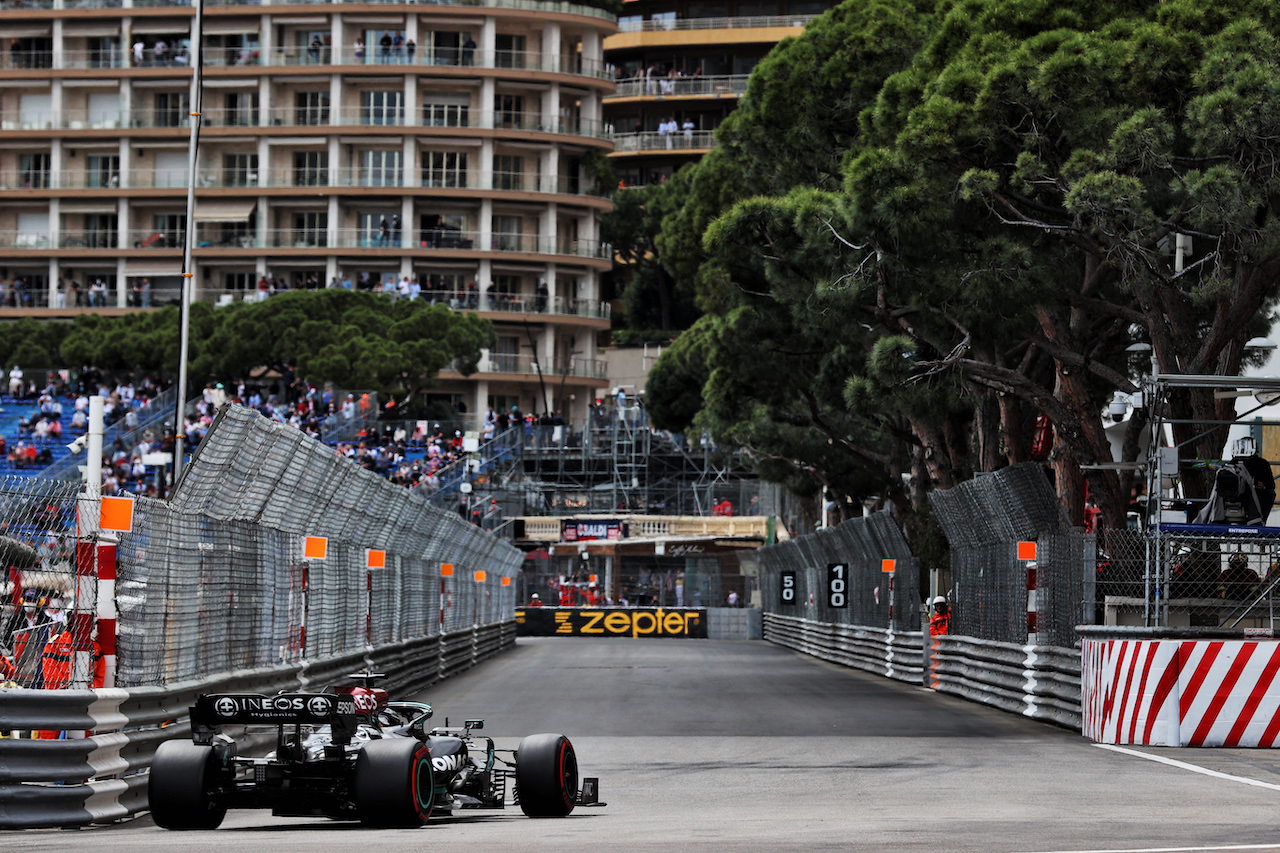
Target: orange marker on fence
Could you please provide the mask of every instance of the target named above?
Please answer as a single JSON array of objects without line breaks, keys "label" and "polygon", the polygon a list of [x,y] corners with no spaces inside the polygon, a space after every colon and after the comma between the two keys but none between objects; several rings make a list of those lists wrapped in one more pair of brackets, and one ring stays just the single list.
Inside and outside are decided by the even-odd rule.
[{"label": "orange marker on fence", "polygon": [[101,501],[99,525],[100,529],[121,532],[131,532],[133,523],[134,499],[126,497],[102,497]]},{"label": "orange marker on fence", "polygon": [[327,554],[327,537],[320,537],[306,536],[304,544],[304,558],[322,560],[326,558]]}]

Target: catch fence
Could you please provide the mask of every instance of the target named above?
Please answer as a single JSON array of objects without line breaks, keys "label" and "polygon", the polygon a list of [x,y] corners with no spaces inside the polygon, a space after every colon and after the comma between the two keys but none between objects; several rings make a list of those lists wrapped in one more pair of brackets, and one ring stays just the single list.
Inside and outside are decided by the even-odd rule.
[{"label": "catch fence", "polygon": [[[808,535],[770,546],[741,557],[746,572],[757,571],[764,612],[840,625],[854,625],[901,631],[918,631],[920,607],[919,563],[888,510],[864,517],[852,519]],[[846,566],[847,574],[838,597],[832,598],[832,566]],[[884,572],[886,559],[895,560],[893,573]],[[790,595],[784,593],[792,578],[795,585]]]},{"label": "catch fence", "polygon": [[[244,407],[227,406],[218,415],[169,502],[136,498],[132,530],[118,535],[114,602],[117,612],[117,686],[164,685],[242,669],[291,664],[513,619],[519,551],[458,517],[429,507],[423,497],[377,477],[292,427],[269,420]],[[62,481],[15,478],[2,484],[0,522],[36,549],[36,564],[10,570],[5,590],[12,605],[23,589],[74,592],[76,486]],[[327,544],[323,558],[308,554],[308,540]],[[22,686],[39,686],[32,673]]]},{"label": "catch fence", "polygon": [[[930,492],[931,504],[950,544],[950,583],[947,596],[951,606],[951,634],[1022,645],[1034,633],[1038,642],[1052,646],[1075,647],[1079,644],[1075,626],[1086,620],[1084,582],[1092,576],[1095,548],[1093,535],[1071,527],[1040,464],[1026,463],[981,476],[950,489]],[[1036,558],[1032,561],[1019,558],[1018,543],[1036,542]]]}]

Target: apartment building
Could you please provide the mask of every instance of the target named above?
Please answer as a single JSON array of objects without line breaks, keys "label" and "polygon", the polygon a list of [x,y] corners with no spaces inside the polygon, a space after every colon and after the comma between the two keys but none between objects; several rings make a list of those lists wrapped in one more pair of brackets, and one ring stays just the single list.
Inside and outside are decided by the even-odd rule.
[{"label": "apartment building", "polygon": [[417,281],[422,296],[485,315],[495,323],[498,341],[472,377],[445,372],[438,395],[478,416],[491,405],[580,416],[608,384],[595,339],[609,327],[608,305],[600,300],[600,276],[610,265],[611,250],[599,240],[600,222],[612,203],[596,193],[588,160],[612,149],[601,101],[616,88],[602,41],[617,30],[613,14],[575,3],[504,0],[461,2],[307,2],[204,0],[202,83],[194,222],[186,222],[191,105],[189,101],[194,11],[188,0],[6,0],[0,9],[0,277],[7,286],[0,316],[64,316],[81,311],[123,312],[171,302],[179,295],[185,229],[195,229],[193,298],[218,303],[257,298],[264,278],[278,288],[344,286],[391,290],[405,276]]},{"label": "apartment building", "polygon": [[714,131],[737,105],[753,67],[784,37],[798,35],[807,23],[836,4],[831,0],[626,0],[617,31],[604,40],[604,58],[616,68],[617,90],[604,98],[604,118],[613,131],[615,169],[622,184],[629,187],[664,180],[681,166],[700,157],[714,146]]}]

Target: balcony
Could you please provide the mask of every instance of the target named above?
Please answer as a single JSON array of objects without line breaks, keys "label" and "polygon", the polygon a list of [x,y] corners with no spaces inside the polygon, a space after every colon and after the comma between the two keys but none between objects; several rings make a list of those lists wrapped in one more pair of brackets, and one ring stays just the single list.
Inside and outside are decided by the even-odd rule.
[{"label": "balcony", "polygon": [[521,294],[505,294],[488,291],[484,293],[459,291],[445,291],[424,289],[419,297],[433,304],[445,304],[456,310],[472,310],[498,313],[541,314],[584,317],[594,319],[609,319],[611,308],[608,302]]},{"label": "balcony", "polygon": [[647,97],[663,98],[671,97],[740,97],[746,92],[749,74],[700,77],[660,77],[646,78],[642,76],[618,81],[616,94],[606,96],[606,101],[624,98]]},{"label": "balcony", "polygon": [[551,377],[561,376],[604,380],[608,378],[607,362],[602,360],[584,359],[575,359],[567,365],[556,366],[537,363],[531,355],[519,354],[489,353],[480,359],[478,373],[492,374],[496,373]]},{"label": "balcony", "polygon": [[657,132],[617,133],[610,137],[615,147],[614,154],[625,153],[697,150],[705,150],[715,147],[714,131],[695,131],[687,134],[683,132],[663,134]]},{"label": "balcony", "polygon": [[[125,8],[192,7],[192,0],[1,0],[0,10],[116,9]],[[434,5],[461,6],[525,10],[535,12],[543,11],[592,17],[608,21],[613,20],[613,13],[605,10],[577,4],[552,0],[431,0]],[[253,7],[272,6],[330,5],[333,0],[255,0]],[[414,0],[336,0],[342,4],[410,6]],[[244,6],[244,0],[208,0],[206,5],[211,7]]]},{"label": "balcony", "polygon": [[651,20],[623,22],[619,24],[619,33],[660,32],[682,30],[705,30],[777,28],[802,28],[819,16],[815,15],[787,15],[779,16],[719,17]]}]

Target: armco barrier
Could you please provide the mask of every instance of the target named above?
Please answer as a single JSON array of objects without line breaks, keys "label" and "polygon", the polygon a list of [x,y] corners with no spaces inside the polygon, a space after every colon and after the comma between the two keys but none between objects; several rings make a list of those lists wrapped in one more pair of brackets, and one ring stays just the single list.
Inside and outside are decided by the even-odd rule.
[{"label": "armco barrier", "polygon": [[763,617],[763,639],[815,657],[902,681],[921,684],[924,672],[924,653],[921,632],[895,632],[885,629],[817,622],[804,619],[765,613]]},{"label": "armco barrier", "polygon": [[411,694],[467,668],[515,644],[515,624],[507,622],[352,652],[347,654],[289,665],[236,672],[213,678],[159,687],[121,689],[46,691],[18,689],[0,691],[0,731],[60,730],[72,733],[95,732],[87,737],[58,740],[0,738],[0,829],[85,825],[123,818],[146,809],[146,771],[160,742],[190,735],[186,714],[198,695],[211,692],[272,693],[283,690],[312,689],[341,681],[348,673],[365,668],[387,674],[384,686],[394,694]]},{"label": "armco barrier", "polygon": [[927,686],[1030,718],[1054,723],[1077,730],[1081,729],[1081,655],[1077,650],[1046,646],[1019,645],[959,636],[943,636],[925,639],[930,648]]},{"label": "armco barrier", "polygon": [[1280,736],[1280,690],[1276,690],[1276,676],[1280,669],[1280,643],[1262,632],[1213,628],[1155,628],[1103,626],[1082,626],[1084,734],[1099,743],[1174,746],[1276,747]]}]

